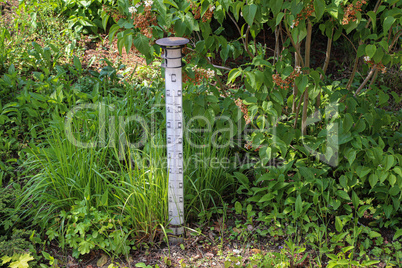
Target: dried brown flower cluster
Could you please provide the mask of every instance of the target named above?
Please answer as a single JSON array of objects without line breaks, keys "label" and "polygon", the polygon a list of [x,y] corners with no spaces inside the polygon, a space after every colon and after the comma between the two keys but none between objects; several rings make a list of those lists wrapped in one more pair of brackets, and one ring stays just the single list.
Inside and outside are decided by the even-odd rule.
[{"label": "dried brown flower cluster", "polygon": [[247,143],[243,146],[248,150],[250,150],[252,147],[252,142],[251,141],[247,141]]},{"label": "dried brown flower cluster", "polygon": [[124,17],[124,16],[120,14],[117,10],[112,8],[112,7],[104,5],[103,6],[103,10],[114,19],[115,22],[118,22],[119,20],[120,19]]},{"label": "dried brown flower cluster", "polygon": [[149,38],[153,37],[152,36],[152,27],[150,26],[156,26],[157,24],[157,19],[155,14],[151,11],[152,7],[150,6],[146,6],[143,13],[133,13],[134,24],[133,22],[133,24],[135,28],[140,29],[140,32],[145,36]]},{"label": "dried brown flower cluster", "polygon": [[384,74],[386,73],[387,69],[382,63],[377,63],[377,64],[367,56],[365,56],[364,59],[365,63],[366,62],[370,68],[375,68],[382,72]]},{"label": "dried brown flower cluster", "polygon": [[209,69],[207,70],[202,68],[198,68],[196,64],[192,69],[193,73],[194,71],[195,77],[193,78],[188,76],[187,73],[183,73],[183,81],[184,83],[188,81],[195,84],[200,82],[204,80],[207,80],[211,78],[215,75],[214,71]]},{"label": "dried brown flower cluster", "polygon": [[243,114],[245,116],[243,116],[245,120],[246,124],[252,123],[251,122],[251,120],[248,114],[248,110],[247,105],[245,105],[241,99],[237,99],[235,102],[236,106],[238,106]]},{"label": "dried brown flower cluster", "polygon": [[306,5],[300,13],[299,13],[290,28],[297,27],[301,21],[305,20],[310,17],[315,10],[314,7],[313,2],[310,2],[310,3]]},{"label": "dried brown flower cluster", "polygon": [[[245,149],[249,150],[252,149],[252,142],[250,141],[246,141],[248,142],[244,145]],[[261,145],[257,147],[254,151],[257,152],[264,146]]]},{"label": "dried brown flower cluster", "polygon": [[[195,19],[197,20],[201,18],[201,7],[196,5],[195,3],[191,2],[190,5],[190,7],[194,16]],[[215,6],[210,6],[207,10],[202,17],[202,22],[204,22],[204,23],[210,20],[212,20],[211,19],[213,15],[213,11],[215,10]]]},{"label": "dried brown flower cluster", "polygon": [[357,1],[356,4],[349,4],[344,11],[344,16],[342,21],[342,25],[346,25],[349,24],[350,21],[355,21],[357,20],[356,15],[356,13],[362,11],[361,7],[363,6],[361,5],[368,3],[364,0],[359,0],[361,1]]},{"label": "dried brown flower cluster", "polygon": [[274,83],[282,89],[288,90],[291,86],[293,86],[295,78],[299,76],[301,74],[301,70],[299,66],[297,66],[291,74],[284,80],[282,79],[280,74],[277,73],[272,75],[272,77],[274,81]]}]

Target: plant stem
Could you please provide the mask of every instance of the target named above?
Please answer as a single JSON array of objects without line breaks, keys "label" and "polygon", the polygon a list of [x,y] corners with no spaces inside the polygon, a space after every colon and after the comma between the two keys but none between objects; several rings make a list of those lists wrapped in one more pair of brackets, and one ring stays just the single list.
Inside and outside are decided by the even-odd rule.
[{"label": "plant stem", "polygon": [[308,134],[306,132],[307,111],[309,99],[308,91],[308,87],[306,87],[304,97],[303,109],[302,116],[302,134],[304,135]]},{"label": "plant stem", "polygon": [[[307,29],[307,33],[305,45],[305,67],[308,68],[309,68],[310,62],[310,57],[311,45],[312,29],[312,25],[310,20],[308,18]],[[308,73],[308,70],[307,71]]]},{"label": "plant stem", "polygon": [[[358,61],[358,55],[356,54],[352,71],[352,73],[348,81],[346,88],[348,90],[350,90],[350,88],[354,79],[357,69]],[[360,39],[359,44],[359,46],[363,44],[363,43]]]},{"label": "plant stem", "polygon": [[[323,68],[323,72],[320,76],[320,79],[323,80],[329,65],[331,52],[332,48],[332,43],[334,31],[334,28],[332,28],[331,35],[328,39],[327,43],[326,56],[324,62]],[[320,106],[321,102],[321,92],[319,92],[316,102],[316,108],[318,108]]]},{"label": "plant stem", "polygon": [[376,68],[375,72],[369,86],[371,87],[374,83],[377,77],[378,73],[379,70]]},{"label": "plant stem", "polygon": [[300,111],[301,104],[305,94],[306,90],[305,90],[300,98],[299,103],[296,109],[295,118],[294,126],[292,127],[295,129],[297,125],[298,120],[298,116]]},{"label": "plant stem", "polygon": [[298,57],[300,61],[301,67],[304,67],[305,66],[302,56],[300,52],[300,48],[297,48],[297,45],[293,39],[291,34],[285,22],[285,26],[286,32],[291,42],[293,47],[295,48],[297,56]]},{"label": "plant stem", "polygon": [[391,50],[395,44],[399,39],[402,34],[402,30],[399,30],[395,35],[388,49],[388,51],[392,51]]},{"label": "plant stem", "polygon": [[[346,87],[347,90],[350,90],[350,88],[354,79],[356,73],[358,62],[358,58],[357,53],[355,59],[355,60],[352,72],[351,77],[350,77]],[[378,0],[374,9],[374,13],[376,13],[381,4],[382,0]],[[371,19],[369,18],[365,27],[366,28],[368,28],[371,22]],[[360,46],[364,43],[363,42],[361,39],[359,42],[359,46]]]},{"label": "plant stem", "polygon": [[249,49],[249,38],[248,40],[250,30],[250,26],[248,26],[246,32],[245,37],[245,41],[244,46],[246,51],[252,60],[254,57],[254,56]]},{"label": "plant stem", "polygon": [[[298,92],[298,88],[296,84],[294,84],[293,87],[293,97],[292,110],[293,114],[296,110],[296,100]],[[300,66],[300,60],[296,52],[295,55],[295,66]],[[300,48],[300,43],[299,41],[296,45],[299,50]]]},{"label": "plant stem", "polygon": [[373,66],[373,67],[369,73],[366,78],[360,86],[356,91],[354,95],[356,97],[367,83],[370,79],[374,73],[377,68],[375,67],[377,66]]},{"label": "plant stem", "polygon": [[274,66],[277,59],[279,62],[279,53],[280,55],[279,48],[279,26],[276,26],[275,29],[275,48],[274,53],[273,64]]}]

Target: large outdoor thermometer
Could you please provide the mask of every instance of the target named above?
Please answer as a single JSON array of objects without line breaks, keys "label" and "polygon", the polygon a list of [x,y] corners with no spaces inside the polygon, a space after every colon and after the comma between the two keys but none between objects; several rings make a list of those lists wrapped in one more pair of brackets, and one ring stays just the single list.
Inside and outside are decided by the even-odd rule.
[{"label": "large outdoor thermometer", "polygon": [[178,37],[170,37],[157,40],[156,42],[163,49],[162,54],[163,61],[161,67],[165,67],[165,83],[166,109],[167,149],[169,182],[168,185],[168,199],[170,227],[173,231],[175,235],[181,235],[184,231],[183,227],[184,221],[184,204],[183,181],[183,123],[182,100],[182,69],[183,65],[182,60],[182,49],[190,40]]}]

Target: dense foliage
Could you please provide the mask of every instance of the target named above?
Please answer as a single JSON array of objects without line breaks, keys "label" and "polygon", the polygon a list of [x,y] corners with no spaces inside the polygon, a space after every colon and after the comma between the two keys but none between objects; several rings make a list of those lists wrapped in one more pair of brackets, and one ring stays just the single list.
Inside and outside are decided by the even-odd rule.
[{"label": "dense foliage", "polygon": [[[402,194],[401,71],[402,2],[397,0],[370,2],[360,1],[217,1],[129,0],[109,1],[93,0],[20,3],[16,23],[0,29],[0,219],[0,253],[4,264],[25,266],[43,261],[56,267],[66,264],[45,253],[52,240],[62,249],[71,249],[73,257],[77,259],[97,248],[115,256],[128,255],[145,241],[151,244],[168,235],[166,154],[165,147],[164,82],[159,69],[149,66],[132,70],[105,58],[99,70],[83,64],[82,53],[76,39],[82,34],[92,34],[91,38],[104,38],[99,32],[106,31],[109,37],[102,42],[115,42],[120,53],[140,52],[148,63],[160,61],[160,49],[154,40],[169,36],[183,36],[190,39],[185,52],[183,111],[185,118],[185,188],[186,220],[208,226],[215,219],[237,218],[235,227],[246,231],[232,232],[237,240],[249,239],[249,225],[258,238],[283,236],[282,251],[256,257],[248,263],[266,267],[296,267],[308,261],[307,247],[316,254],[309,264],[331,267],[371,266],[380,262],[390,265],[401,265],[402,209]],[[225,265],[237,267],[238,258],[230,258]],[[346,54],[345,59],[338,59],[333,55],[340,52]]]}]

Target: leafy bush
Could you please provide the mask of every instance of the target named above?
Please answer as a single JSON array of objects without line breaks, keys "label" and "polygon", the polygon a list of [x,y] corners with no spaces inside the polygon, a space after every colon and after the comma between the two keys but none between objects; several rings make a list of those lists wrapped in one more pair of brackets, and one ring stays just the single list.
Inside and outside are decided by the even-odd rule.
[{"label": "leafy bush", "polygon": [[55,8],[55,12],[61,14],[67,17],[68,28],[78,33],[91,34],[89,33],[96,34],[106,28],[108,21],[109,17],[103,7],[112,7],[117,2],[114,0],[90,0],[86,1],[72,0],[67,1],[56,1],[57,5]]},{"label": "leafy bush", "polygon": [[130,238],[130,218],[121,216],[114,216],[109,213],[101,211],[93,207],[88,207],[87,202],[84,200],[80,202],[76,202],[76,205],[72,206],[70,211],[61,211],[58,217],[54,218],[51,226],[46,232],[50,240],[59,239],[59,244],[63,249],[67,245],[73,249],[73,257],[77,258],[81,255],[87,254],[94,249],[100,249],[118,255],[122,254],[127,255],[134,243]]}]

